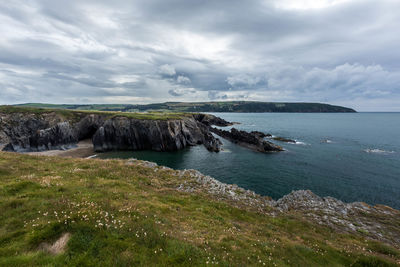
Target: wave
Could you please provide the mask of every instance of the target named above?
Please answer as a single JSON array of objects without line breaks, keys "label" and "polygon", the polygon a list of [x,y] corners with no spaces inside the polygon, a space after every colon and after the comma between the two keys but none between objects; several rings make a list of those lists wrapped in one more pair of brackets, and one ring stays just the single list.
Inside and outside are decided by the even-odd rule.
[{"label": "wave", "polygon": [[293,144],[300,145],[310,145],[310,144],[300,141],[295,140],[295,143]]},{"label": "wave", "polygon": [[364,152],[369,153],[385,154],[392,154],[396,152],[394,151],[390,151],[379,149],[365,149]]},{"label": "wave", "polygon": [[329,139],[325,139],[320,142],[322,143],[327,143],[328,144],[333,143],[333,141]]}]

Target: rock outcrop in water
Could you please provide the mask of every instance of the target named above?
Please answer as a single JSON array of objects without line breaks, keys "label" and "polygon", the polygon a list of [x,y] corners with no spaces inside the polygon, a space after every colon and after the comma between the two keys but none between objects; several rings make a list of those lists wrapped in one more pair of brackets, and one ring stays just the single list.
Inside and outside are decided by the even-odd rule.
[{"label": "rock outcrop in water", "polygon": [[210,130],[214,133],[234,143],[247,148],[251,149],[255,151],[266,153],[267,152],[275,152],[282,151],[285,150],[281,147],[265,140],[263,138],[267,136],[266,134],[257,131],[251,132],[241,131],[233,128],[229,131],[219,129],[211,127]]}]

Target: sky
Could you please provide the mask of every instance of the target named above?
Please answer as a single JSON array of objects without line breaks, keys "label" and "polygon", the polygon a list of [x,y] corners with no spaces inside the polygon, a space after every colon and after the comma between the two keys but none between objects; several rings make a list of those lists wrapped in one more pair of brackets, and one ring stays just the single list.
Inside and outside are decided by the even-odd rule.
[{"label": "sky", "polygon": [[215,101],[236,100],[298,102],[320,102],[348,106],[360,111],[400,111],[400,0],[183,0],[71,0],[67,1],[49,0],[11,0],[0,2],[0,104],[10,104],[31,102],[88,104],[93,103],[151,103],[171,101]]}]

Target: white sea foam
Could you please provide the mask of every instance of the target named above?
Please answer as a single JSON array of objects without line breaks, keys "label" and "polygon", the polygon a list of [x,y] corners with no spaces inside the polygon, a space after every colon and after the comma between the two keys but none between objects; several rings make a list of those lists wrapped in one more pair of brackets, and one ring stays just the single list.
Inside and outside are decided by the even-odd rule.
[{"label": "white sea foam", "polygon": [[[293,144],[299,145],[310,145],[310,144],[300,141],[295,140],[295,143]],[[290,143],[292,144],[294,143]]]},{"label": "white sea foam", "polygon": [[325,143],[329,143],[327,144],[333,143],[333,141],[329,139],[325,139],[320,142]]},{"label": "white sea foam", "polygon": [[380,149],[365,149],[364,152],[369,153],[384,154],[392,154],[396,152],[394,151],[388,151]]}]

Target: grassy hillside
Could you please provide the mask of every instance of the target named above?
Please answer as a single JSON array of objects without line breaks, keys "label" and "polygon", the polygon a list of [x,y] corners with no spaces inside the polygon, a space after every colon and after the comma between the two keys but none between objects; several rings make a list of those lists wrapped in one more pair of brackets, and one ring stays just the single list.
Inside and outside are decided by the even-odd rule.
[{"label": "grassy hillside", "polygon": [[78,119],[88,114],[98,114],[113,117],[119,116],[138,119],[149,120],[161,120],[176,119],[180,119],[186,116],[190,116],[190,113],[178,112],[138,112],[120,112],[112,111],[90,110],[84,110],[64,109],[57,106],[51,108],[47,107],[27,106],[8,106],[4,105],[0,107],[0,113],[7,114],[20,113],[35,114],[39,115],[51,112],[54,112],[68,119]]},{"label": "grassy hillside", "polygon": [[[394,266],[400,262],[400,251],[388,245],[367,239],[362,232],[352,235],[335,231],[329,228],[306,221],[300,213],[292,212],[271,216],[267,210],[259,210],[210,195],[207,191],[183,192],[176,189],[182,182],[195,183],[191,177],[170,169],[151,166],[139,161],[80,159],[65,159],[54,157],[42,157],[0,152],[0,266],[128,266],[132,265],[149,266],[206,266],[210,265],[227,266]],[[71,236],[63,252],[58,254],[45,248],[67,233]]]},{"label": "grassy hillside", "polygon": [[34,107],[53,108],[68,109],[93,110],[116,111],[145,111],[154,110],[180,112],[355,112],[353,109],[321,103],[295,103],[273,102],[240,101],[227,101],[225,102],[171,102],[142,105],[116,105],[112,104],[94,105],[64,105],[42,104],[34,103],[22,104],[22,106]]}]

